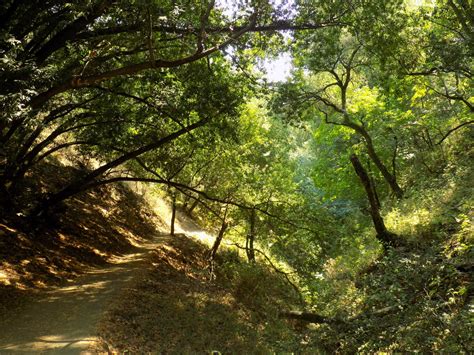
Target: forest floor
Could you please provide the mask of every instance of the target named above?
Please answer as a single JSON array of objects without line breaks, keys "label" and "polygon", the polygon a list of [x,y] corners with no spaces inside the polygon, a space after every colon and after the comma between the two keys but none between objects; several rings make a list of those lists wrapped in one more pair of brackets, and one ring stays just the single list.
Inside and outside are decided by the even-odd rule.
[{"label": "forest floor", "polygon": [[[212,241],[212,236],[183,214],[178,214],[175,237],[169,235],[170,210],[163,198],[151,197],[149,191],[138,186],[118,184],[81,194],[71,199],[43,225],[25,226],[14,216],[0,215],[0,326],[0,353],[41,353],[45,352],[74,353],[90,352],[97,353],[149,352],[201,353],[215,350],[233,352],[253,353],[278,348],[278,342],[293,344],[296,338],[285,321],[278,319],[278,312],[293,301],[278,276],[265,268],[248,270],[248,263],[241,263],[236,253],[226,252],[220,258],[221,267],[214,273],[206,257],[208,246],[201,241]],[[57,183],[79,172],[58,163],[43,168],[39,175],[44,179],[31,190],[41,189],[42,184]],[[226,268],[226,260],[230,261],[231,268]]]},{"label": "forest floor", "polygon": [[[148,271],[151,266],[150,253],[171,237],[167,234],[170,229],[164,219],[169,220],[170,211],[163,199],[154,196],[152,206],[130,186],[119,185],[82,194],[68,201],[57,217],[36,228],[26,227],[13,218],[3,217],[0,212],[0,314],[0,352],[40,352],[54,350],[76,353],[88,348],[96,341],[96,326],[110,304],[119,297],[126,287]],[[44,166],[41,171],[43,178],[34,188],[39,189],[46,184],[59,183],[58,179],[64,179],[77,173],[57,161],[57,165]],[[187,218],[178,216],[177,232],[194,232],[203,235],[207,234]]]}]

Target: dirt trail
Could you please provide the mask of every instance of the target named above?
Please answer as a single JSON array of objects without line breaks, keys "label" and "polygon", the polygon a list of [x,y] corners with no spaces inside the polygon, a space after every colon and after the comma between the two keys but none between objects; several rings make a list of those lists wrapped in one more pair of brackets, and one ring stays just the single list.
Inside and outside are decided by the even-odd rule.
[{"label": "dirt trail", "polygon": [[[104,268],[95,268],[90,270],[76,279],[61,286],[39,292],[37,297],[27,302],[6,316],[0,314],[0,354],[21,353],[82,353],[93,348],[96,340],[96,325],[112,303],[120,297],[125,287],[142,274],[150,267],[149,254],[159,245],[164,243],[171,238],[168,234],[171,217],[171,210],[169,205],[164,199],[157,196],[146,199],[156,219],[162,221],[155,226],[155,238],[151,241],[136,247],[127,254],[112,260],[110,265]],[[188,218],[178,212],[176,220],[176,233],[184,233],[197,239],[204,240],[214,239]],[[106,233],[114,233],[112,224],[101,232]],[[138,193],[138,188],[130,185],[129,189]],[[143,233],[138,226],[138,233]],[[150,232],[145,229],[144,233]]]},{"label": "dirt trail", "polygon": [[35,301],[26,305],[10,319],[0,319],[0,353],[47,353],[51,352],[70,353],[80,353],[91,347],[95,341],[95,326],[100,317],[105,311],[110,303],[130,281],[146,270],[146,260],[148,255],[158,244],[166,241],[169,236],[158,236],[152,243],[148,243],[136,248],[129,254],[116,258],[111,266],[105,268],[92,270],[62,287],[51,289],[45,292]]}]

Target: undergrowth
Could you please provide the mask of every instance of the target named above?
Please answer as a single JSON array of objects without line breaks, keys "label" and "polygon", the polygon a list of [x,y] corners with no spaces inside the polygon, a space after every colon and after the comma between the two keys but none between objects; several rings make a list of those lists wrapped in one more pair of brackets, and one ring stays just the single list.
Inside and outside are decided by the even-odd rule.
[{"label": "undergrowth", "polygon": [[472,277],[474,269],[474,242],[472,206],[473,202],[472,171],[469,167],[469,160],[465,159],[455,167],[447,168],[443,174],[429,181],[420,181],[419,185],[412,187],[403,200],[386,205],[385,221],[388,229],[407,242],[405,246],[385,251],[359,247],[368,243],[359,243],[354,239],[343,254],[326,262],[320,278],[313,285],[312,303],[315,311],[324,315],[342,318],[346,322],[335,325],[317,325],[311,327],[311,343],[318,344],[330,352],[350,353],[361,352],[366,353],[385,352],[460,353],[469,354],[474,350],[474,290]]}]

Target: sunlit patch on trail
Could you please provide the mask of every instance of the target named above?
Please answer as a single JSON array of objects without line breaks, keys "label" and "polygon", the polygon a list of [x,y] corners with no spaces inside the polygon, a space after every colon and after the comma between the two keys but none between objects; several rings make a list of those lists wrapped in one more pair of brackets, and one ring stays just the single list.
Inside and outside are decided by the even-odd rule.
[{"label": "sunlit patch on trail", "polygon": [[56,351],[76,353],[83,353],[93,345],[97,341],[97,337],[76,338],[73,336],[51,335],[47,335],[36,338],[34,341],[24,344],[9,344],[5,349],[12,352],[24,352],[24,349],[34,349],[35,352],[52,351]]},{"label": "sunlit patch on trail", "polygon": [[208,245],[212,245],[214,241],[215,237],[204,231],[191,231],[187,232],[185,231],[184,233],[196,239],[200,242]]},{"label": "sunlit patch on trail", "polygon": [[[193,238],[207,245],[212,245],[216,237],[209,232],[205,231],[192,220],[178,211],[175,223],[175,234],[184,234]],[[154,193],[152,197],[148,196],[147,200],[156,215],[160,217],[168,230],[169,232],[172,214],[172,209],[168,201]],[[148,190],[147,193],[151,193]]]}]

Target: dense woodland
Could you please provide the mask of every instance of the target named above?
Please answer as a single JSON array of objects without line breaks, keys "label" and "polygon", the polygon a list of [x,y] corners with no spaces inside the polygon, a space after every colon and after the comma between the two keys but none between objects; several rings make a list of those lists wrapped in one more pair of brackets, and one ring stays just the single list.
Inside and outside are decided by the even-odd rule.
[{"label": "dense woodland", "polygon": [[[25,230],[57,222],[72,197],[104,185],[137,180],[166,192],[176,207],[198,219],[218,237],[208,256],[216,259],[225,240],[243,250],[250,266],[245,272],[258,274],[258,263],[277,270],[288,287],[297,289],[301,300],[280,315],[311,327],[305,344],[331,352],[405,351],[468,353],[474,350],[472,271],[474,267],[472,216],[473,193],[472,152],[474,100],[474,4],[468,0],[323,0],[291,1],[251,0],[247,1],[179,0],[2,0],[0,7],[0,216]],[[71,155],[76,174],[49,189],[35,186],[41,166],[55,161],[62,153]],[[292,57],[291,75],[283,82],[269,82],[262,63],[284,53]],[[274,349],[297,352],[301,342],[295,341]]]}]

